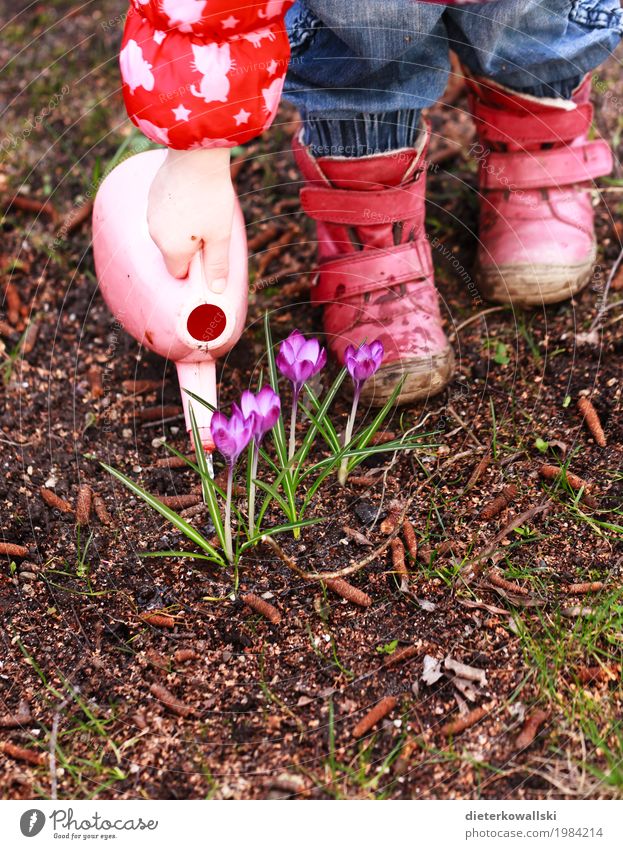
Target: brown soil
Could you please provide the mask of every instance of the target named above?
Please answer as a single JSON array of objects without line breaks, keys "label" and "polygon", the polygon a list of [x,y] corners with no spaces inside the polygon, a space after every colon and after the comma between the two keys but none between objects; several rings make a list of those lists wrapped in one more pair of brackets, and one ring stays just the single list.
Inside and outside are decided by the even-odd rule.
[{"label": "brown soil", "polygon": [[[188,453],[174,370],[121,332],[96,291],[87,222],[62,239],[62,222],[87,204],[89,187],[127,133],[114,59],[124,1],[106,0],[93,13],[68,1],[41,5],[9,26],[0,53],[3,66],[26,39],[37,44],[36,58],[15,54],[0,89],[8,105],[3,128],[19,142],[0,162],[4,210],[15,191],[49,206],[42,212],[12,206],[3,215],[0,269],[11,294],[0,317],[3,354],[0,423],[3,466],[0,540],[28,548],[27,556],[1,555],[0,774],[5,798],[49,797],[57,786],[58,798],[264,798],[268,797],[541,798],[619,792],[586,776],[585,762],[607,771],[603,753],[565,709],[578,698],[578,669],[621,665],[620,627],[596,637],[594,654],[580,640],[565,664],[547,657],[552,689],[521,634],[540,634],[567,608],[569,634],[604,595],[620,609],[621,535],[594,522],[621,524],[623,416],[621,402],[622,307],[610,310],[596,345],[577,342],[594,317],[602,285],[621,248],[620,188],[603,193],[597,209],[600,254],[593,284],[572,303],[526,313],[500,309],[462,328],[462,322],[485,309],[444,253],[434,252],[448,333],[455,333],[458,377],[444,395],[394,413],[386,427],[397,433],[419,424],[437,446],[407,457],[376,457],[359,471],[375,480],[371,486],[327,484],[313,511],[327,520],[280,544],[306,571],[339,570],[384,540],[380,525],[392,502],[418,490],[408,512],[421,549],[403,593],[389,552],[348,580],[373,599],[365,608],[296,576],[269,548],[260,547],[242,559],[238,596],[230,574],[187,559],[141,559],[145,551],[185,547],[183,538],[101,469],[99,461],[110,463],[158,495],[188,495],[197,482],[191,472],[156,465],[166,454],[159,436]],[[237,179],[251,238],[276,222],[276,234],[250,259],[254,280],[247,335],[222,365],[221,398],[228,403],[255,380],[264,363],[261,315],[269,309],[276,339],[294,327],[319,331],[321,314],[307,302],[314,254],[313,231],[296,206],[298,178],[288,148],[296,117],[285,107],[272,132],[248,146]],[[429,174],[429,228],[469,270],[473,254],[476,213],[475,166],[464,153]],[[548,509],[526,519],[495,546],[489,544],[520,514],[544,503],[553,484],[539,477],[539,466],[571,458],[570,469],[591,484],[598,509],[573,510],[572,492],[558,489]],[[616,60],[599,72],[609,86],[597,94],[599,129],[620,147],[622,84]],[[609,717],[621,714],[620,675],[584,675],[606,724],[598,731],[612,742]],[[424,656],[454,659],[486,673],[486,679],[459,690],[449,672],[428,685],[422,678]],[[433,109],[437,150],[445,149],[444,134],[465,138],[469,130],[461,96],[454,106]],[[590,393],[608,440],[599,448],[576,410],[581,391]],[[549,712],[526,749],[515,745],[524,722],[535,709]],[[379,701],[388,706],[397,704],[358,740],[352,730]],[[248,592],[271,602],[282,618],[277,625],[239,599]],[[25,136],[25,126],[65,84],[69,89],[35,131]],[[487,522],[482,509],[511,484],[518,494]],[[604,581],[602,596],[561,594],[561,585]],[[74,511],[79,488],[87,483],[94,494],[87,525],[83,490],[79,529]],[[472,487],[465,486],[486,452],[493,457]],[[48,754],[55,724],[57,772],[52,777]],[[389,652],[415,645],[402,662],[386,663]],[[518,592],[487,579],[493,565]],[[122,384],[133,380],[153,381],[137,395]],[[349,404],[339,404],[335,423],[343,428]],[[209,537],[205,515],[191,519]],[[41,487],[52,491],[60,501],[43,500]],[[27,327],[28,346],[18,348]]]}]

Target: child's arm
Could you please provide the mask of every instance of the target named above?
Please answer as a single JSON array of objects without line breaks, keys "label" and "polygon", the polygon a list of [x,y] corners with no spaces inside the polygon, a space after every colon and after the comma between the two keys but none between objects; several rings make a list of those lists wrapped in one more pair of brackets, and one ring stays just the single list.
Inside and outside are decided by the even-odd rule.
[{"label": "child's arm", "polygon": [[163,253],[168,269],[177,277],[185,276],[192,256],[203,244],[208,281],[215,288],[222,288],[227,274],[228,249],[235,198],[229,171],[229,148],[254,138],[271,124],[279,103],[289,57],[289,45],[283,17],[294,0],[270,0],[264,3],[250,3],[246,0],[131,0],[120,57],[124,99],[130,118],[150,139],[170,147],[169,153],[151,188],[148,210],[149,231]]}]

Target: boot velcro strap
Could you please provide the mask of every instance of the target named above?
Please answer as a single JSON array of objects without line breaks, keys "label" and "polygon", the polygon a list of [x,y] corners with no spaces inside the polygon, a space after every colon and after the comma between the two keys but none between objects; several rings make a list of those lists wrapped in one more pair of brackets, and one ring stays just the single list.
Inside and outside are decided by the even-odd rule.
[{"label": "boot velcro strap", "polygon": [[515,114],[503,109],[496,109],[478,102],[474,115],[478,125],[478,134],[481,139],[489,142],[526,144],[531,143],[556,143],[567,142],[585,135],[588,131],[592,122],[593,108],[590,103],[582,104],[571,110],[562,109],[551,109],[543,112]]},{"label": "boot velcro strap", "polygon": [[591,181],[598,177],[606,175],[613,169],[613,159],[610,147],[604,140],[596,140],[577,147],[564,146],[564,148],[523,152],[491,153],[481,160],[480,177],[480,188],[488,190],[507,191],[512,192],[519,189],[527,190],[577,184]]},{"label": "boot velcro strap", "polygon": [[317,220],[338,224],[357,226],[370,226],[388,224],[415,218],[423,218],[424,212],[423,198],[424,180],[419,180],[402,187],[391,187],[378,190],[362,191],[310,186],[303,188],[300,193],[301,205],[306,214]]},{"label": "boot velcro strap", "polygon": [[425,279],[429,282],[432,278],[433,268],[430,247],[427,241],[423,239],[384,249],[371,249],[345,255],[322,264],[319,268],[319,283],[312,288],[312,301],[330,302],[345,300],[381,289],[388,289],[400,284]]}]

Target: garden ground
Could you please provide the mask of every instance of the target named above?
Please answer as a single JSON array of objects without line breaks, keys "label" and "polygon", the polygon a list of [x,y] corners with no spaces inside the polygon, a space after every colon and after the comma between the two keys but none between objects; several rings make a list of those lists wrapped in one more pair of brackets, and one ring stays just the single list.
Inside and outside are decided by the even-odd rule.
[{"label": "garden ground", "polygon": [[[164,467],[163,439],[187,452],[174,369],[127,337],[110,316],[96,288],[90,246],[89,199],[107,165],[141,140],[130,131],[120,96],[115,54],[122,26],[124,0],[102,0],[96,8],[49,0],[3,26],[1,51],[3,119],[0,170],[2,201],[0,264],[5,300],[1,321],[2,538],[29,551],[1,557],[0,772],[5,798],[513,798],[620,797],[623,791],[622,685],[623,613],[622,565],[623,415],[621,396],[623,277],[616,277],[599,331],[589,333],[622,243],[621,167],[595,196],[600,252],[592,283],[574,302],[530,313],[483,304],[471,276],[478,197],[464,92],[456,81],[431,113],[435,134],[429,178],[428,222],[446,324],[457,351],[458,375],[446,394],[394,412],[386,431],[429,434],[417,453],[374,457],[344,489],[330,482],[314,502],[314,515],[326,521],[303,531],[301,539],[279,538],[284,552],[306,571],[339,570],[386,543],[394,501],[406,508],[420,547],[402,587],[388,549],[348,580],[372,598],[370,607],[353,605],[316,580],[302,580],[266,545],[252,550],[241,560],[239,593],[234,592],[233,574],[191,560],[141,558],[143,552],[184,547],[183,537],[100,468],[108,462],[157,495],[194,494],[194,472]],[[266,367],[261,317],[267,309],[276,340],[295,327],[318,332],[321,313],[308,304],[314,250],[312,226],[297,210],[298,177],[288,147],[297,117],[285,106],[272,131],[235,154],[234,166],[252,246],[249,327],[243,340],[222,365],[221,398],[230,402]],[[593,80],[598,130],[621,151],[623,84],[615,58]],[[581,394],[590,395],[606,432],[607,446],[599,447],[576,409]],[[76,526],[76,493],[85,483],[101,499],[87,524]],[[394,708],[359,739],[352,732],[371,707],[390,696]],[[264,597],[281,612],[281,622],[273,625],[239,598],[248,591]],[[569,477],[551,481],[541,475],[543,464],[564,467],[590,484],[591,499]],[[512,484],[517,493],[497,515],[483,519],[483,507]],[[42,500],[41,486],[70,504],[69,513]],[[206,516],[200,512],[189,520],[209,536]],[[349,408],[344,400],[335,421],[342,428]]]}]

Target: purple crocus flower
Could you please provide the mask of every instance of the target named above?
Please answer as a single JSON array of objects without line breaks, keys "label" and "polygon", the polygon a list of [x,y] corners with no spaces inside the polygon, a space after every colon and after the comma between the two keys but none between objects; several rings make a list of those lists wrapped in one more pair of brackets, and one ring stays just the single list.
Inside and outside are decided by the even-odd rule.
[{"label": "purple crocus flower", "polygon": [[[378,339],[369,344],[363,342],[356,349],[352,344],[347,347],[344,354],[345,367],[354,382],[354,390],[352,407],[347,423],[344,438],[344,446],[347,447],[351,441],[360,394],[364,382],[377,372],[382,363],[384,352],[384,346]],[[338,475],[338,479],[342,485],[346,482],[348,471],[348,459],[345,455],[342,461]]]},{"label": "purple crocus flower", "polygon": [[364,342],[357,349],[352,345],[348,346],[345,351],[344,358],[345,366],[351,377],[355,385],[356,390],[360,390],[364,382],[377,372],[382,363],[384,352],[384,346],[380,340],[376,340],[369,344]]},{"label": "purple crocus flower", "polygon": [[252,422],[252,436],[254,441],[251,459],[251,469],[248,508],[249,518],[249,533],[252,538],[255,531],[255,503],[257,471],[260,445],[267,432],[273,428],[279,419],[281,408],[280,398],[270,385],[266,385],[255,395],[249,391],[244,391],[241,396],[240,405],[242,414]]},{"label": "purple crocus flower", "polygon": [[225,536],[225,552],[229,562],[233,561],[233,549],[231,525],[231,509],[234,467],[238,458],[253,436],[254,417],[245,417],[239,407],[234,403],[231,408],[232,412],[229,419],[222,413],[217,411],[213,414],[210,427],[213,440],[216,448],[224,457],[228,467],[225,518],[224,524]]},{"label": "purple crocus flower", "polygon": [[326,349],[320,347],[318,340],[314,338],[306,339],[298,330],[294,330],[281,344],[275,360],[280,371],[293,384],[293,401],[290,425],[290,432],[288,456],[291,460],[295,451],[296,419],[299,394],[304,384],[324,367],[327,358]]},{"label": "purple crocus flower", "polygon": [[276,359],[276,364],[283,375],[293,383],[295,395],[298,395],[304,383],[321,370],[327,362],[326,349],[320,347],[318,340],[314,338],[306,339],[298,330],[294,330],[281,344]]},{"label": "purple crocus flower", "polygon": [[246,417],[235,402],[232,406],[232,413],[229,419],[222,412],[215,412],[212,417],[210,427],[215,446],[224,457],[228,465],[233,467],[241,453],[245,449],[253,435],[254,421],[252,417]]},{"label": "purple crocus flower", "polygon": [[253,437],[257,446],[259,446],[267,432],[273,428],[279,419],[281,404],[279,396],[275,393],[271,386],[266,385],[255,395],[248,390],[243,392],[240,401],[240,407],[244,418],[253,418]]}]

